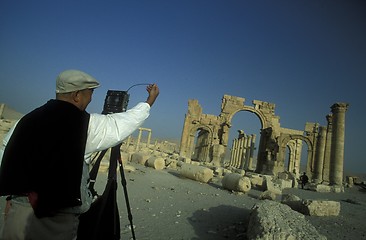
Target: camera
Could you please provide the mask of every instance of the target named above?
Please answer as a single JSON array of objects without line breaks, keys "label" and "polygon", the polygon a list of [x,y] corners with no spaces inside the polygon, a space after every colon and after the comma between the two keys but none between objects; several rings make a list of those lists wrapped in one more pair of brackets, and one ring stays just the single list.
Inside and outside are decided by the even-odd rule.
[{"label": "camera", "polygon": [[129,94],[125,91],[112,90],[108,90],[107,93],[105,100],[103,109],[102,114],[106,114],[124,112],[128,109],[127,108],[129,100]]}]

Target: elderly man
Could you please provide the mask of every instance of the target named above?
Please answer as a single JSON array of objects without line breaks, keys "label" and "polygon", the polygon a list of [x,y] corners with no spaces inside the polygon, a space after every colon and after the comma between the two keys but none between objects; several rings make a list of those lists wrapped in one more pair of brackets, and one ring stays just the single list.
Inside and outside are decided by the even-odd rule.
[{"label": "elderly man", "polygon": [[149,115],[150,108],[159,94],[159,90],[156,84],[152,84],[147,87],[148,96],[146,102],[141,102],[131,109],[125,112],[104,115],[100,114],[90,114],[85,111],[92,98],[93,90],[99,86],[99,82],[95,78],[84,72],[77,70],[68,70],[59,74],[56,81],[56,99],[49,100],[47,103],[24,116],[10,132],[11,136],[5,137],[8,141],[4,151],[0,171],[0,196],[10,195],[11,205],[5,220],[2,239],[58,239],[62,240],[75,239],[79,222],[78,217],[89,209],[92,199],[91,194],[87,187],[89,175],[88,166],[93,152],[104,150],[117,145],[139,127]]}]

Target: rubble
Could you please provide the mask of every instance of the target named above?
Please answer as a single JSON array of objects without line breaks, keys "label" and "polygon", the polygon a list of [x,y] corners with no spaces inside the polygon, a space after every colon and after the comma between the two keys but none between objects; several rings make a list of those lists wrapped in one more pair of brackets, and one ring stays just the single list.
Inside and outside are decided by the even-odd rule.
[{"label": "rubble", "polygon": [[315,227],[308,222],[303,215],[293,210],[288,206],[274,201],[264,200],[254,205],[251,212],[248,226],[247,235],[247,239],[266,240],[270,239],[277,240],[301,239],[314,240],[323,240],[328,239],[323,235],[319,234]]}]

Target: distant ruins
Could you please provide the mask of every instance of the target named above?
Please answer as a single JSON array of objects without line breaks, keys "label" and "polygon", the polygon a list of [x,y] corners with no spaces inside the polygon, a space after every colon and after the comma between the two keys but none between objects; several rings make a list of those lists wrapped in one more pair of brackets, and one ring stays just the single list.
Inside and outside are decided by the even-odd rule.
[{"label": "distant ruins", "polygon": [[[229,133],[232,126],[231,121],[234,115],[240,111],[248,111],[253,113],[259,118],[261,125],[256,168],[252,169],[253,152],[256,135],[245,135],[244,132],[239,132],[239,137],[234,141],[234,145],[231,155],[230,166],[246,170],[253,170],[257,173],[274,175],[286,171],[299,174],[301,157],[302,143],[306,143],[308,148],[307,157],[307,174],[317,183],[325,183],[331,185],[342,185],[343,180],[345,119],[345,114],[349,105],[345,103],[336,103],[331,106],[331,113],[326,116],[328,126],[321,126],[317,123],[306,123],[304,131],[280,127],[279,116],[275,115],[275,104],[263,101],[253,100],[253,106],[245,105],[245,99],[240,97],[224,95],[222,99],[221,112],[219,116],[204,114],[197,100],[188,100],[188,111],[185,117],[180,146],[180,156],[190,158],[220,166],[224,164],[224,160],[228,145]],[[285,169],[285,162],[286,148],[289,148],[288,169]]]}]

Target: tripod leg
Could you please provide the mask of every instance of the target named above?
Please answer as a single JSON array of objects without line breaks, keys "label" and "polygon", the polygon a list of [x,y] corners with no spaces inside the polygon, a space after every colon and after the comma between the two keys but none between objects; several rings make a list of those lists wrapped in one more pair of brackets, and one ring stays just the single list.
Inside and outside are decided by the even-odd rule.
[{"label": "tripod leg", "polygon": [[131,211],[127,189],[127,184],[125,176],[122,162],[121,157],[119,157],[120,171],[121,177],[121,181],[124,191],[125,200],[128,214],[128,218],[130,222],[132,234],[133,240],[135,240],[136,239],[134,230],[133,219]]}]

